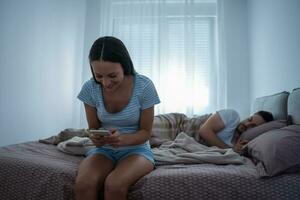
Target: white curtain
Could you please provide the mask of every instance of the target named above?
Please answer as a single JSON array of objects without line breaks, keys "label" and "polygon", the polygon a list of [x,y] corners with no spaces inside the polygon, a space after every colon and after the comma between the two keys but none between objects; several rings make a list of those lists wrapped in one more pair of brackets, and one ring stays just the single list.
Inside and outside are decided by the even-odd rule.
[{"label": "white curtain", "polygon": [[141,74],[148,76],[154,83],[158,91],[162,103],[156,107],[156,114],[174,112],[184,113],[190,116],[212,112],[221,107],[224,107],[226,100],[223,95],[225,79],[220,78],[225,71],[219,69],[219,43],[220,39],[217,34],[220,27],[218,23],[218,9],[217,0],[102,0],[100,14],[100,36],[109,35],[117,37],[123,41],[127,47],[132,58],[136,71]]}]

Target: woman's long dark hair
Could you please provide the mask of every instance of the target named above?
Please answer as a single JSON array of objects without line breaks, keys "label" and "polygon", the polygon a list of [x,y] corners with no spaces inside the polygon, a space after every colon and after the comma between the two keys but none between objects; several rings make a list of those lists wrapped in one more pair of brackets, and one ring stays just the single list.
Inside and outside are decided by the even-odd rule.
[{"label": "woman's long dark hair", "polygon": [[[89,57],[90,67],[92,61],[107,61],[116,63],[120,63],[123,69],[124,73],[124,75],[134,75],[136,74],[132,61],[128,52],[125,46],[122,41],[114,37],[108,36],[104,36],[106,37],[101,37],[96,40],[93,44],[90,50]],[[93,75],[94,80],[98,83],[96,80],[92,67],[91,66],[91,71]]]}]

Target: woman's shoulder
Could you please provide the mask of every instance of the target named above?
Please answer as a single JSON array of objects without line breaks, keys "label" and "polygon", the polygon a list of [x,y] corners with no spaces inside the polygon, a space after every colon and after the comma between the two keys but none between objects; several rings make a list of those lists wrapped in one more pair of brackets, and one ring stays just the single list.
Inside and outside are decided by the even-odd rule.
[{"label": "woman's shoulder", "polygon": [[92,87],[96,86],[97,84],[94,79],[95,78],[91,78],[87,80],[86,80],[83,85],[85,86]]},{"label": "woman's shoulder", "polygon": [[146,82],[150,82],[148,81],[152,82],[151,79],[144,75],[136,73],[138,74],[135,75],[137,80],[143,81]]},{"label": "woman's shoulder", "polygon": [[85,81],[82,87],[83,90],[88,90],[92,91],[97,88],[97,86],[100,84],[97,84],[93,78],[88,79],[90,80]]},{"label": "woman's shoulder", "polygon": [[145,87],[149,85],[149,84],[153,84],[151,79],[144,75],[138,74],[135,75],[136,82],[137,84],[143,87]]}]

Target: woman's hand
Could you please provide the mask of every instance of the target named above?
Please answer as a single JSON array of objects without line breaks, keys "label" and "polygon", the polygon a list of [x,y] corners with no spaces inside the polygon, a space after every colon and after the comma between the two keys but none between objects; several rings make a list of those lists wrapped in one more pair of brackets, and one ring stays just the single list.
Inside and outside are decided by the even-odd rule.
[{"label": "woman's hand", "polygon": [[107,137],[109,136],[102,136],[94,134],[90,134],[89,136],[91,140],[96,147],[101,147],[106,144],[107,144]]},{"label": "woman's hand", "polygon": [[249,142],[246,140],[241,140],[240,137],[233,148],[233,150],[239,154],[241,154],[242,150],[244,146],[245,145]]},{"label": "woman's hand", "polygon": [[123,136],[121,135],[117,129],[110,129],[111,134],[112,135],[106,136],[106,140],[108,144],[112,145],[113,147],[117,148],[121,146],[124,146],[123,140]]},{"label": "woman's hand", "polygon": [[107,144],[112,146],[116,148],[126,145],[124,141],[124,135],[121,135],[119,131],[116,129],[110,129],[110,134],[106,136],[102,136],[95,134],[90,134],[90,136],[89,136],[93,143],[96,147],[102,147],[102,146]]}]

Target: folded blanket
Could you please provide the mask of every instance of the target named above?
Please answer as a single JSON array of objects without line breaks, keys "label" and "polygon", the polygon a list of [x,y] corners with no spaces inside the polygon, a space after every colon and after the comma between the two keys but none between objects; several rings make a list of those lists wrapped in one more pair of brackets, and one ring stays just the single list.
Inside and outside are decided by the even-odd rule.
[{"label": "folded blanket", "polygon": [[57,145],[57,148],[61,151],[68,154],[77,155],[85,155],[86,152],[95,147],[89,137],[80,137],[76,136],[68,140],[61,142]]},{"label": "folded blanket", "polygon": [[69,128],[62,131],[56,135],[50,137],[45,139],[40,139],[39,142],[41,143],[57,145],[61,142],[63,142],[72,138],[76,136],[81,137],[88,137],[88,134],[87,129],[77,129]]},{"label": "folded blanket", "polygon": [[176,164],[183,164],[202,163],[225,164],[243,164],[245,161],[244,157],[241,156],[232,150],[231,148],[227,149],[221,149],[217,147],[210,147],[203,145],[199,143],[193,138],[189,136],[182,131],[175,139],[174,141],[170,141],[162,144],[159,148],[152,149],[154,155],[154,159],[157,165]]}]

